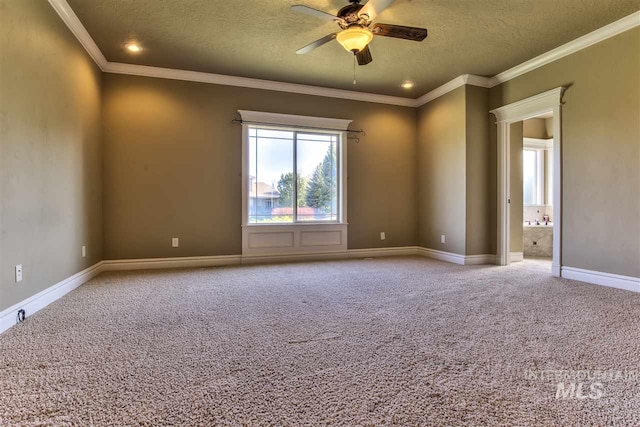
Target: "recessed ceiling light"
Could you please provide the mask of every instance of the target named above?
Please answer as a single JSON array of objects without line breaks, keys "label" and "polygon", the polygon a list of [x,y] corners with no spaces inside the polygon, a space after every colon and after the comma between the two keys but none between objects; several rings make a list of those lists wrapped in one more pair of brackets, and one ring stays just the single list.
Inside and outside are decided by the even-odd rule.
[{"label": "recessed ceiling light", "polygon": [[401,86],[402,88],[407,89],[411,89],[414,85],[414,83],[410,81],[406,81],[401,84]]},{"label": "recessed ceiling light", "polygon": [[137,53],[141,51],[142,51],[142,49],[140,45],[134,42],[130,42],[125,44],[125,48],[129,51],[133,53]]}]

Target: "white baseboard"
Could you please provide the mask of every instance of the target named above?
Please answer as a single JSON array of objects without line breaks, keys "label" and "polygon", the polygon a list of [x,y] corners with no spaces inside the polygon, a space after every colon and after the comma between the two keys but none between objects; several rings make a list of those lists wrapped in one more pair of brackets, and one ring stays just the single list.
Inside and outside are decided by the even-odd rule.
[{"label": "white baseboard", "polygon": [[32,315],[41,309],[65,295],[102,272],[102,262],[98,262],[92,266],[75,274],[40,292],[0,312],[0,334],[17,323],[17,311],[24,308],[27,317]]},{"label": "white baseboard", "polygon": [[440,260],[457,264],[464,265],[465,260],[465,256],[463,255],[456,254],[423,247],[418,247],[418,253],[423,256],[434,259]]},{"label": "white baseboard", "polygon": [[418,247],[410,246],[408,247],[392,247],[380,248],[358,249],[351,249],[344,251],[335,251],[311,253],[299,253],[271,255],[243,255],[241,263],[248,264],[286,262],[313,261],[317,260],[346,259],[397,256],[416,255]]},{"label": "white baseboard", "polygon": [[207,256],[185,257],[158,258],[138,259],[102,260],[103,271],[122,271],[135,270],[158,269],[183,268],[194,267],[205,267],[242,264],[242,255],[225,255],[221,256]]},{"label": "white baseboard", "polygon": [[431,258],[454,263],[461,265],[495,264],[495,260],[496,256],[491,254],[473,255],[462,255],[428,248],[418,247],[417,250],[420,255]]},{"label": "white baseboard", "polygon": [[391,247],[379,248],[357,249],[352,249],[348,251],[350,258],[363,258],[374,257],[397,256],[402,256],[417,255],[419,247],[415,246],[408,246],[404,247]]},{"label": "white baseboard", "polygon": [[640,278],[613,274],[570,267],[562,266],[561,269],[561,274],[563,278],[585,282],[605,286],[617,288],[636,292],[640,292]]},{"label": "white baseboard", "polygon": [[247,255],[207,256],[139,259],[111,260],[103,260],[103,271],[117,271],[136,270],[218,266],[248,264],[326,260],[397,256],[419,255],[463,265],[495,264],[495,255],[490,254],[482,255],[471,255],[467,256],[415,246],[407,246],[405,247],[394,247],[359,249],[351,249],[344,251],[330,251],[324,252]]},{"label": "white baseboard", "polygon": [[196,267],[203,267],[246,264],[324,260],[390,256],[417,255],[417,246],[408,247],[396,247],[361,249],[352,249],[344,251],[336,251],[305,253],[289,253],[270,255],[235,255],[213,256],[183,257],[141,259],[107,260],[103,261],[103,271],[115,271]]},{"label": "white baseboard", "polygon": [[490,264],[492,265],[496,263],[496,255],[492,254],[481,254],[479,255],[466,255],[464,265],[483,265]]},{"label": "white baseboard", "polygon": [[510,252],[510,261],[513,262],[522,262],[524,259],[523,252]]}]

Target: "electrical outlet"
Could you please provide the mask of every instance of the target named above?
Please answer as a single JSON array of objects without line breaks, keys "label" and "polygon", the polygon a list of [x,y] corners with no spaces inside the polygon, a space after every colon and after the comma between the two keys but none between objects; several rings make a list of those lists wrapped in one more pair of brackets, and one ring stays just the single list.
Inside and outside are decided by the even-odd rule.
[{"label": "electrical outlet", "polygon": [[445,235],[441,235],[441,242],[442,244],[446,243],[446,239]]},{"label": "electrical outlet", "polygon": [[23,270],[22,265],[16,265],[15,268],[15,279],[16,283],[21,282],[23,279]]},{"label": "electrical outlet", "polygon": [[386,234],[385,232],[381,232],[380,235],[380,240],[386,240]]},{"label": "electrical outlet", "polygon": [[177,238],[172,238],[172,247],[175,248],[179,247],[179,238],[175,237]]},{"label": "electrical outlet", "polygon": [[82,246],[81,252],[82,254],[83,259],[85,256],[86,258],[86,246]]}]

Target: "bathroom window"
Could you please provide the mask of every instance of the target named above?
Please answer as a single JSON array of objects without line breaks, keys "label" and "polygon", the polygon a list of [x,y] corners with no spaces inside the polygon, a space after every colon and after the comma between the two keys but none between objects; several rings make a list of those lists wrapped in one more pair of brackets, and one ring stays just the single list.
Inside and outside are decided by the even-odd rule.
[{"label": "bathroom window", "polygon": [[545,190],[545,150],[541,149],[525,149],[523,151],[523,201],[525,205],[545,205],[545,200],[544,194]]},{"label": "bathroom window", "polygon": [[546,199],[546,205],[553,205],[553,150],[545,150],[545,177]]}]

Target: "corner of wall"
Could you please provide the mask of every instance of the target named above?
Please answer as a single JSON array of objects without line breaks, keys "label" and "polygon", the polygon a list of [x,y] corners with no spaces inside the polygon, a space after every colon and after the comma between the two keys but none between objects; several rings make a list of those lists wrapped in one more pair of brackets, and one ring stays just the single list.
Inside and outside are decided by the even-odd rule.
[{"label": "corner of wall", "polygon": [[465,208],[466,220],[466,255],[491,254],[490,242],[490,200],[487,196],[490,190],[490,160],[492,153],[489,142],[489,89],[475,86],[466,86],[466,107],[465,111],[466,125],[466,204]]},{"label": "corner of wall", "polygon": [[[466,201],[466,102],[465,87],[462,86],[419,107],[417,120],[418,130],[418,147],[417,151],[418,163],[418,245],[422,247],[461,255],[465,255]],[[441,235],[445,235],[445,243],[441,242]]]}]

